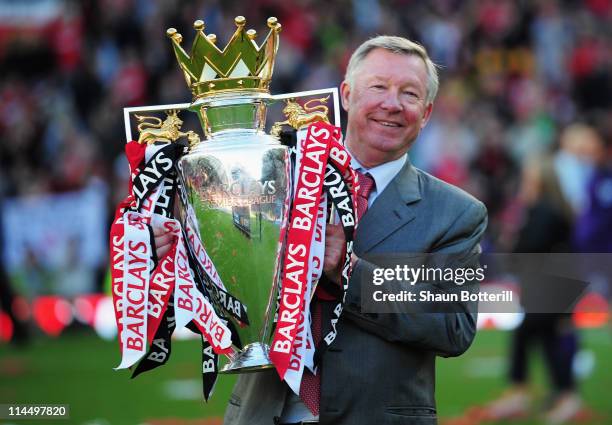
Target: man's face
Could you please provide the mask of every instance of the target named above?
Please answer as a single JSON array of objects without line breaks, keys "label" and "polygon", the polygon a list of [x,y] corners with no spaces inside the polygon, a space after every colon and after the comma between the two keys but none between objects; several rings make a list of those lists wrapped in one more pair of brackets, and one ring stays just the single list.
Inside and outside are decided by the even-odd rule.
[{"label": "man's face", "polygon": [[419,56],[398,54],[377,47],[369,53],[354,72],[352,82],[344,81],[341,86],[342,104],[348,115],[347,135],[346,139],[350,150],[364,166],[369,168],[401,157],[407,151],[429,119],[432,109],[432,104],[426,104],[427,88],[427,73],[425,63]]}]

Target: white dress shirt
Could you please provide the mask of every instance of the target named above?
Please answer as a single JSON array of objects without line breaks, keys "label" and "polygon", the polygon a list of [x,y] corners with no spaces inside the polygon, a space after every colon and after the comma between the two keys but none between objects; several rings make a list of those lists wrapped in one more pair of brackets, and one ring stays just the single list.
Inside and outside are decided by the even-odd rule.
[{"label": "white dress shirt", "polygon": [[395,160],[378,165],[369,169],[362,166],[356,158],[352,157],[351,164],[352,168],[364,174],[369,173],[375,181],[375,187],[370,194],[368,200],[368,207],[372,207],[371,206],[379,194],[383,192],[388,185],[399,172],[405,164],[407,160],[407,154],[404,154],[403,156]]}]

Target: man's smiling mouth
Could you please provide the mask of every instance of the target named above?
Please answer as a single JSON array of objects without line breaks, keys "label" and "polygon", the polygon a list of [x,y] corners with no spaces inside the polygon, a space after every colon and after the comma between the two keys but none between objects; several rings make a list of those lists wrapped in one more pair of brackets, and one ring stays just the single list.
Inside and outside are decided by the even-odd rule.
[{"label": "man's smiling mouth", "polygon": [[402,127],[402,125],[398,123],[389,121],[373,119],[373,121],[383,126],[388,127],[393,127],[395,128]]}]

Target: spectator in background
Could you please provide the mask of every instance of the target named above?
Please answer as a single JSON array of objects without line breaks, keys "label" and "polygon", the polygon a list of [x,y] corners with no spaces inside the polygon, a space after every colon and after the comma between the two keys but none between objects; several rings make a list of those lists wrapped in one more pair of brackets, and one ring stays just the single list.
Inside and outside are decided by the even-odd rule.
[{"label": "spectator in background", "polygon": [[[23,345],[27,343],[29,339],[29,333],[27,325],[19,316],[16,311],[15,304],[15,292],[12,287],[12,283],[9,278],[8,274],[6,272],[3,257],[2,248],[0,245],[0,312],[5,312],[8,316],[12,324],[12,335],[11,342],[17,345]],[[2,205],[3,195],[0,186],[0,224],[2,223]],[[0,242],[3,238],[2,231],[2,226],[0,225]]]},{"label": "spectator in background", "polygon": [[[546,424],[558,424],[565,423],[575,418],[580,412],[582,405],[581,399],[577,394],[572,365],[577,349],[577,336],[571,321],[571,315],[559,313],[527,313],[518,328],[513,331],[510,355],[510,376],[511,388],[498,399],[492,402],[481,411],[475,410],[475,420],[495,421],[526,417],[530,412],[531,394],[528,387],[528,356],[530,349],[537,345],[541,345],[545,362],[551,378],[552,390],[550,405],[544,416]],[[524,222],[519,232],[514,249],[515,253],[533,253],[570,252],[571,237],[574,212],[564,196],[554,166],[553,157],[532,158],[524,168],[519,197],[524,205]],[[523,294],[529,289],[526,285],[538,285],[537,277],[531,275],[522,276]]]},{"label": "spectator in background", "polygon": [[588,186],[593,177],[595,170],[602,160],[603,154],[603,144],[600,136],[593,127],[580,123],[576,123],[565,128],[560,137],[560,150],[555,154],[554,164],[563,194],[572,207],[575,215],[581,215],[588,206]]},{"label": "spectator in background", "polygon": [[[606,161],[603,144],[601,144],[596,162],[596,167],[591,176],[586,193],[587,199],[587,205],[577,219],[574,239],[576,250],[580,252],[593,253],[608,253],[612,252],[612,165],[609,159]],[[600,138],[598,143],[602,143]]]},{"label": "spectator in background", "polygon": [[[573,235],[573,241],[576,252],[585,253],[581,256],[583,260],[583,269],[588,270],[588,279],[591,284],[591,288],[609,300],[612,296],[612,266],[602,253],[612,253],[612,158],[610,150],[610,146],[606,146],[603,139],[603,133],[592,127],[586,127],[589,131],[588,143],[590,156],[594,167],[590,180],[586,189],[586,206],[577,217]],[[592,266],[591,262],[595,262],[595,267]]]}]

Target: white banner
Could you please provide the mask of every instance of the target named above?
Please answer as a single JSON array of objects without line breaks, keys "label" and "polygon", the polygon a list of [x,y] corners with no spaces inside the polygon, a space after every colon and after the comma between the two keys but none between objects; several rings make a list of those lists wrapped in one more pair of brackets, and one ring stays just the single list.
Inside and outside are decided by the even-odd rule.
[{"label": "white banner", "polygon": [[2,232],[4,236],[4,248],[5,262],[10,271],[25,267],[33,258],[44,267],[53,269],[65,267],[73,258],[76,251],[79,263],[91,268],[104,265],[107,261],[107,229],[108,225],[107,220],[107,187],[101,183],[91,185],[80,191],[62,194],[44,195],[11,199],[6,199],[2,207]]}]

